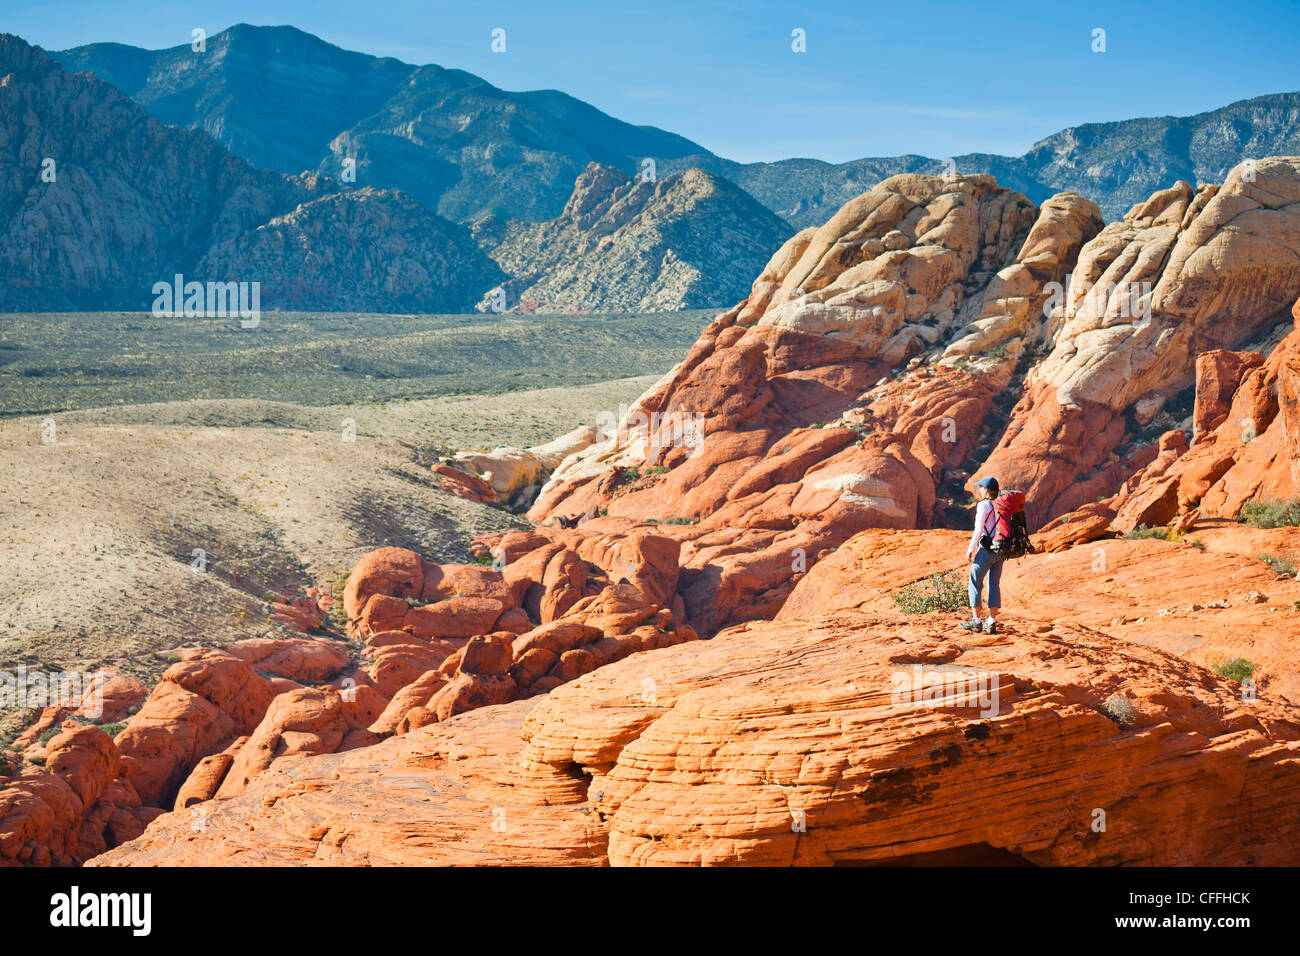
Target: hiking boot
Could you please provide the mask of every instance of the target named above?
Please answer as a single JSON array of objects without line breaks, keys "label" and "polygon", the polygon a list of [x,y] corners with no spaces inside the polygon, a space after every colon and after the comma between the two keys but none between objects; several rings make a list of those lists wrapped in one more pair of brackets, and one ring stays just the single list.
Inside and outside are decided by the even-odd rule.
[{"label": "hiking boot", "polygon": [[973,618],[963,622],[959,625],[964,629],[972,631],[980,630],[982,626],[981,620],[977,618]]},{"label": "hiking boot", "polygon": [[981,626],[978,621],[976,624],[977,628],[982,628],[983,633],[992,634],[997,632],[997,622],[991,618],[984,621]]}]

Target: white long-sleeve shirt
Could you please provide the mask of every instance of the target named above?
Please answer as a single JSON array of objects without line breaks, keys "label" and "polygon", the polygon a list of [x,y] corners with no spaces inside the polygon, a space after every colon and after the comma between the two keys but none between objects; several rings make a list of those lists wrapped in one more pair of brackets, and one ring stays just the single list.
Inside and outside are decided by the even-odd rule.
[{"label": "white long-sleeve shirt", "polygon": [[974,526],[970,546],[971,551],[977,550],[980,546],[980,538],[982,534],[987,534],[992,538],[996,524],[996,516],[993,510],[991,499],[984,499],[979,502],[976,512]]}]

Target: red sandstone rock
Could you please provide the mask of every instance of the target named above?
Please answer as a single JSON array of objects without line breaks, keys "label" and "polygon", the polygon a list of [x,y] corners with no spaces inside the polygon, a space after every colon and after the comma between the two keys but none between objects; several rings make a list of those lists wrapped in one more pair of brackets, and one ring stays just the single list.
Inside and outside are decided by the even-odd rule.
[{"label": "red sandstone rock", "polygon": [[[1230,406],[1216,428],[1200,432],[1190,450],[1171,446],[1172,456],[1164,453],[1125,484],[1113,504],[1117,509],[1116,525],[1125,531],[1139,523],[1164,524],[1178,512],[1197,508],[1208,517],[1233,517],[1248,500],[1284,500],[1300,495],[1300,445],[1293,439],[1300,434],[1300,410],[1292,398],[1300,388],[1300,332],[1292,332],[1260,363],[1242,358],[1240,382],[1231,396]],[[1219,400],[1222,386],[1217,376],[1208,372],[1197,384],[1211,390],[1207,405]]]},{"label": "red sandstone rock", "polygon": [[420,556],[403,548],[385,547],[369,553],[353,568],[344,588],[344,607],[349,619],[355,619],[371,595],[378,593],[403,598],[419,598],[424,585],[424,568]]},{"label": "red sandstone rock", "polygon": [[264,771],[276,760],[290,755],[334,753],[350,728],[344,712],[342,696],[332,687],[304,688],[280,695],[272,702],[263,719],[236,753],[215,795],[218,800],[241,793],[255,776]]},{"label": "red sandstone rock", "polygon": [[[1258,175],[1242,176],[1244,166],[1233,170],[1222,188],[1207,187],[1195,193],[1185,182],[1163,191],[1104,229],[1080,251],[1072,292],[1062,306],[1052,351],[1032,372],[1006,433],[981,470],[1027,492],[1045,521],[1080,503],[1063,497],[1077,477],[1102,467],[1127,439],[1125,413],[1143,403],[1159,404],[1196,380],[1198,354],[1234,349],[1271,330],[1300,287],[1300,158],[1282,157],[1261,161]],[[1249,451],[1247,489],[1229,487],[1206,504],[1212,511],[1225,514],[1259,490],[1254,475],[1278,485],[1281,449],[1268,441]],[[1226,387],[1214,367],[1201,367],[1206,392],[1201,411],[1206,422],[1217,417]],[[1236,375],[1237,359],[1224,359],[1223,376]],[[1247,388],[1257,369],[1243,377],[1236,391]],[[1255,432],[1265,438],[1263,424],[1257,422]],[[1127,475],[1117,475],[1112,489]]]},{"label": "red sandstone rock", "polygon": [[236,755],[248,740],[248,736],[240,736],[220,753],[209,755],[200,760],[178,791],[173,809],[179,810],[213,798],[230,768]]},{"label": "red sandstone rock", "polygon": [[270,685],[253,671],[245,661],[219,651],[201,649],[169,668],[139,711],[115,740],[122,755],[122,774],[133,786],[144,804],[171,803],[178,787],[202,757],[221,751],[235,736],[251,733],[264,714],[273,696]]},{"label": "red sandstone rock", "polygon": [[1221,350],[1212,350],[1196,355],[1196,394],[1194,416],[1194,429],[1197,436],[1215,429],[1227,418],[1232,399],[1245,373],[1262,364],[1264,357],[1258,353]]},{"label": "red sandstone rock", "polygon": [[[178,813],[158,820],[141,839],[94,860],[96,865],[172,863],[196,860],[245,864],[532,863],[823,865],[838,862],[909,862],[940,852],[983,861],[1016,857],[1039,864],[1294,864],[1300,826],[1300,709],[1275,699],[1242,702],[1236,686],[1170,654],[1075,625],[1049,625],[997,635],[971,635],[941,613],[909,621],[844,609],[834,619],[745,624],[718,637],[629,658],[555,689],[539,701],[482,709],[358,752],[298,762],[292,775],[272,769],[214,813],[208,834],[192,834]],[[936,704],[897,696],[918,676],[948,694]],[[954,677],[986,675],[997,705]],[[1130,702],[1123,724],[1106,714],[1117,696]],[[1105,832],[1092,830],[1095,807],[1110,808]]]},{"label": "red sandstone rock", "polygon": [[477,476],[463,470],[442,464],[435,464],[430,467],[441,488],[451,494],[479,503],[489,503],[496,500],[496,493],[490,484]]},{"label": "red sandstone rock", "polygon": [[287,677],[292,680],[316,682],[327,680],[347,665],[349,660],[345,646],[338,642],[325,640],[253,638],[232,643],[221,649],[226,653],[244,660],[256,671]]},{"label": "red sandstone rock", "polygon": [[122,720],[135,710],[147,696],[148,688],[136,678],[100,670],[92,675],[89,686],[80,701],[80,705],[75,712],[76,716],[89,718],[103,723],[112,723]]},{"label": "red sandstone rock", "polygon": [[1083,505],[1072,512],[1046,523],[1031,539],[1034,548],[1041,552],[1053,552],[1109,537],[1115,534],[1111,527],[1115,512],[1106,502]]},{"label": "red sandstone rock", "polygon": [[44,767],[24,762],[11,771],[8,761],[0,765],[0,866],[18,864],[66,866],[76,864],[123,841],[109,829],[109,818],[120,805],[139,807],[139,799],[130,785],[116,778],[120,767],[120,754],[111,739],[98,727],[68,721],[46,746]]}]

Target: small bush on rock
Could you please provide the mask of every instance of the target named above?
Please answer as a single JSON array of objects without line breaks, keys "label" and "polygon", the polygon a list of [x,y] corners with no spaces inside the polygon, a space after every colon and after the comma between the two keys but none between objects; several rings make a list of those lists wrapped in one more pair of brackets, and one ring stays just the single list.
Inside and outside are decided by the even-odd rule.
[{"label": "small bush on rock", "polygon": [[891,596],[895,604],[903,613],[916,614],[939,610],[954,611],[967,607],[967,591],[962,576],[955,570],[932,574],[923,580],[905,586]]}]

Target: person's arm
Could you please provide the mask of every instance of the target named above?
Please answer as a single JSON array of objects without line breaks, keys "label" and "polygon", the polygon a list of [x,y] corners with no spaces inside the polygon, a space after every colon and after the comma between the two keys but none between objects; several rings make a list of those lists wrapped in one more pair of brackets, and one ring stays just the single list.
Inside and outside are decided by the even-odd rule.
[{"label": "person's arm", "polygon": [[973,531],[966,558],[971,559],[980,546],[980,538],[983,531],[991,503],[985,499],[980,501],[977,507]]}]

